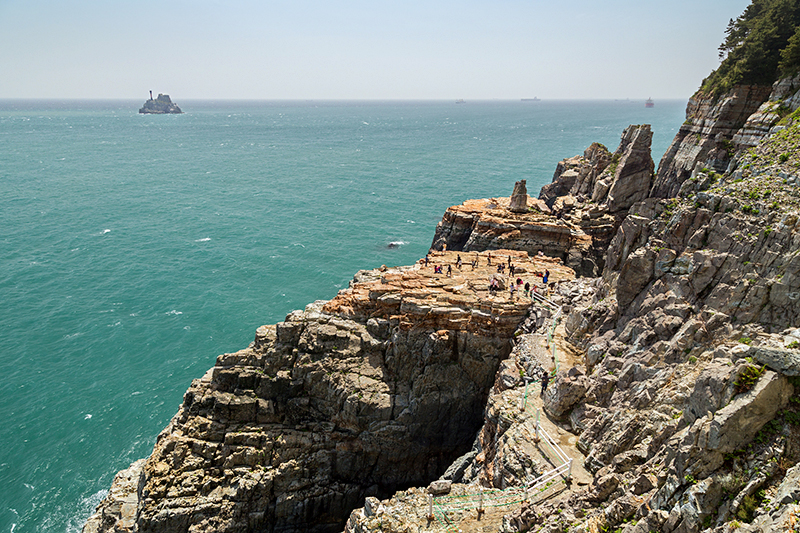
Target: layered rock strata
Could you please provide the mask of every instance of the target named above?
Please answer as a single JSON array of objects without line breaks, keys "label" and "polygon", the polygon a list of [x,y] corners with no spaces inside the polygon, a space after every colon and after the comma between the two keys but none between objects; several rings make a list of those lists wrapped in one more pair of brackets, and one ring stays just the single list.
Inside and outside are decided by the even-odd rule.
[{"label": "layered rock strata", "polygon": [[[552,183],[543,187],[538,200],[525,195],[469,201],[448,209],[436,229],[431,249],[470,250],[512,249],[558,257],[581,275],[594,276],[602,271],[605,251],[618,226],[633,203],[645,198],[652,182],[654,165],[650,153],[652,134],[649,125],[629,126],[624,132],[618,149],[612,154],[602,145],[595,143],[586,150],[583,155],[564,160],[558,164]],[[527,210],[521,204],[521,198],[527,198]]]},{"label": "layered rock strata", "polygon": [[[573,448],[580,451],[592,481],[583,487],[579,482],[546,500],[519,504],[478,528],[464,515],[451,516],[470,531],[620,531],[624,533],[666,533],[795,531],[800,520],[800,496],[795,489],[800,458],[800,296],[800,193],[796,149],[800,142],[800,125],[789,123],[786,129],[773,132],[753,150],[739,156],[727,174],[704,169],[682,183],[675,182],[676,198],[649,197],[632,204],[609,245],[602,277],[560,284],[551,299],[566,312],[563,335],[582,354],[577,361],[563,366],[543,397],[543,413],[566,435],[578,435]],[[511,379],[528,367],[517,357],[502,364],[485,415],[485,422],[460,479],[473,494],[503,487],[511,490],[536,475],[536,460],[525,452],[530,444],[513,426],[526,423],[523,416],[497,410],[504,396],[517,399],[523,392],[523,380]],[[599,175],[588,165],[563,182],[556,181],[542,193],[554,207],[580,183],[578,176],[596,184]],[[361,533],[406,531],[415,524],[379,529],[359,510],[351,514],[350,529]],[[404,513],[401,505],[394,499],[374,507],[394,505],[395,515]],[[496,443],[505,439],[514,445],[500,454]]]},{"label": "layered rock strata", "polygon": [[713,98],[698,91],[689,101],[686,110],[686,120],[662,159],[650,196],[665,198],[677,196],[684,182],[695,177],[700,170],[707,169],[720,173],[733,168],[745,151],[757,145],[778,131],[794,123],[798,118],[796,112],[800,106],[800,75],[776,80],[771,86],[737,86],[721,97]]},{"label": "layered rock strata", "polygon": [[686,111],[686,120],[661,160],[656,178],[650,193],[654,197],[668,198],[676,196],[682,183],[690,177],[696,166],[706,167],[721,172],[725,171],[736,151],[732,140],[748,119],[768,98],[772,89],[768,86],[738,86],[725,95],[716,99],[699,92],[690,99]]},{"label": "layered rock strata", "polygon": [[[506,291],[489,293],[490,279],[510,283],[506,274],[497,274],[498,263],[515,265],[515,274],[535,283],[534,271],[549,269],[553,280],[570,279],[575,273],[551,259],[532,259],[517,251],[496,251],[491,254],[465,254],[460,264],[458,253],[433,254],[432,264],[359,272],[351,284],[331,301],[317,302],[287,316],[285,322],[259,328],[253,343],[243,351],[222,355],[204,377],[193,382],[178,413],[159,436],[153,454],[121,478],[83,531],[190,532],[288,531],[341,531],[349,511],[363,502],[366,495],[383,496],[408,485],[425,484],[442,473],[453,459],[468,450],[482,421],[481,414],[501,360],[510,354],[512,333],[527,317],[530,299]],[[449,269],[451,275],[434,273],[434,265]]]}]

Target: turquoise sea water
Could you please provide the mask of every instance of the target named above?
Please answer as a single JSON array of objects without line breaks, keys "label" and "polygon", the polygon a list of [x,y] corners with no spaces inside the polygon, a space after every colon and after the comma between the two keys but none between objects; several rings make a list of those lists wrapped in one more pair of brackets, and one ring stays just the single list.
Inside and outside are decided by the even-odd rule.
[{"label": "turquoise sea water", "polygon": [[136,113],[142,102],[118,101],[84,102],[0,101],[0,402],[4,419],[0,427],[0,532],[78,532],[118,470],[149,454],[158,433],[175,413],[190,382],[211,367],[217,355],[246,347],[258,326],[282,320],[286,313],[316,299],[331,299],[358,269],[411,263],[425,254],[444,209],[469,198],[509,195],[516,180],[527,179],[531,195],[551,179],[557,161],[580,153],[595,140],[614,150],[625,125],[650,122],[654,130],[653,154],[657,164],[683,120],[685,101],[659,102],[652,110],[637,102],[293,102],[182,102],[185,115],[143,116]]}]

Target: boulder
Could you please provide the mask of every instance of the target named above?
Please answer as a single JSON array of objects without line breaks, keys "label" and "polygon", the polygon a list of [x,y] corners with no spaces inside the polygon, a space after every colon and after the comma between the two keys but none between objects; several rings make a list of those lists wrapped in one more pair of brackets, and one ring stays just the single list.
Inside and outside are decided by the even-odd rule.
[{"label": "boulder", "polygon": [[574,406],[584,398],[590,385],[590,381],[581,369],[574,367],[566,372],[560,372],[545,393],[544,398],[544,408],[546,412],[555,418],[564,418]]},{"label": "boulder", "polygon": [[774,370],[778,371],[787,376],[800,376],[800,350],[760,347],[749,347],[747,354],[760,363],[765,365]]},{"label": "boulder", "polygon": [[617,283],[617,300],[621,310],[628,307],[639,294],[650,282],[653,278],[656,253],[649,248],[639,248],[630,255],[623,265]]},{"label": "boulder", "polygon": [[778,488],[772,500],[778,504],[783,504],[796,503],[800,502],[800,464],[791,468],[787,471],[785,476]]},{"label": "boulder", "polygon": [[751,441],[757,432],[768,422],[773,419],[777,412],[786,405],[793,391],[793,387],[785,377],[767,369],[758,381],[753,389],[736,397],[726,406],[714,413],[713,418],[706,422],[703,429],[706,437],[705,447],[723,453],[731,453]]}]

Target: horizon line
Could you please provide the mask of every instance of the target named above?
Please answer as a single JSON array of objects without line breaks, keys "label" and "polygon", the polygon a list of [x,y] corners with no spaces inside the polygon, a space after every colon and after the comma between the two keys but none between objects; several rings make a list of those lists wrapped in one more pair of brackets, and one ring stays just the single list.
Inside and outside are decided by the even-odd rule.
[{"label": "horizon line", "polygon": [[[529,102],[580,101],[604,101],[629,102],[645,101],[649,99],[664,101],[687,100],[692,96],[687,97],[665,97],[661,98],[643,97],[628,97],[622,98],[600,97],[548,98],[531,97],[509,98],[475,98],[471,99],[457,98],[285,98],[281,97],[273,98],[226,98],[204,97],[197,98],[189,97],[180,99],[184,101],[202,102],[206,101],[255,102],[392,102],[451,102],[455,103],[482,102],[516,102],[525,101]],[[0,96],[0,101],[139,101],[141,98],[129,97],[6,97]]]}]

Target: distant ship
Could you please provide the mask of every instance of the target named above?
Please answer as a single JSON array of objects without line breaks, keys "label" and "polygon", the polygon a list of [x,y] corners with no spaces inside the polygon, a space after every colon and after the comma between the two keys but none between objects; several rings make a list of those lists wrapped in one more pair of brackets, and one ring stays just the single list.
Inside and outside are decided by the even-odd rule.
[{"label": "distant ship", "polygon": [[537,102],[542,101],[537,97],[533,97],[535,98],[522,98],[521,101],[526,102],[530,101]]},{"label": "distant ship", "polygon": [[457,104],[461,104],[465,103],[465,100],[463,99],[458,99],[454,102]]},{"label": "distant ship", "polygon": [[645,103],[645,107],[648,108],[652,108],[654,107],[654,103],[652,99],[650,98],[648,98]]}]

